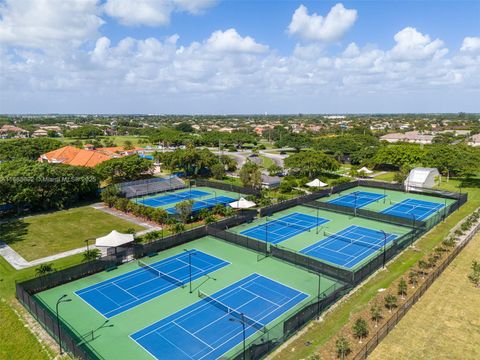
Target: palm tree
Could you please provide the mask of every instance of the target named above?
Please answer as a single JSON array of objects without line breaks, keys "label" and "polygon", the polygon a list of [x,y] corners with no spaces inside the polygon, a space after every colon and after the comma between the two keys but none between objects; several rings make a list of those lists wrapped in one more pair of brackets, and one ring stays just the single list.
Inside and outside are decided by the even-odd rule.
[{"label": "palm tree", "polygon": [[420,270],[421,276],[422,274],[422,279],[424,279],[426,273],[427,273],[426,269],[427,270],[429,266],[427,262],[423,260],[421,260],[418,262],[418,266]]},{"label": "palm tree", "polygon": [[409,281],[412,285],[412,289],[413,287],[414,289],[418,282],[418,273],[416,271],[412,270],[409,274]]},{"label": "palm tree", "polygon": [[101,253],[99,249],[91,249],[89,250],[88,250],[83,253],[83,257],[82,261],[84,262],[88,262],[93,261],[101,257]]},{"label": "palm tree", "polygon": [[385,298],[385,306],[389,311],[391,314],[393,307],[394,309],[397,305],[397,297],[392,294],[388,294]]},{"label": "palm tree", "polygon": [[41,264],[41,265],[35,269],[37,276],[43,276],[50,273],[54,272],[55,270],[53,266],[53,264],[45,264]]}]

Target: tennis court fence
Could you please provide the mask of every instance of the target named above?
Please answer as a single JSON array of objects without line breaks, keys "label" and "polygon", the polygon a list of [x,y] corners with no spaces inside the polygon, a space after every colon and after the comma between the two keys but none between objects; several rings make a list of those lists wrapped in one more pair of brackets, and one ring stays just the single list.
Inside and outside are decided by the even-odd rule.
[{"label": "tennis court fence", "polygon": [[243,187],[231,184],[227,184],[220,182],[212,181],[204,179],[196,179],[191,182],[193,186],[193,184],[200,187],[200,186],[214,188],[221,190],[242,194],[249,195],[253,195],[258,196],[261,192],[257,189],[247,187]]},{"label": "tennis court fence", "polygon": [[245,352],[242,350],[230,357],[235,360],[256,360],[260,359],[283,343],[305,326],[310,321],[318,317],[333,304],[346,294],[350,289],[350,285],[335,283],[306,304],[294,314],[288,318],[272,327],[255,338],[247,340],[247,344]]},{"label": "tennis court fence", "polygon": [[404,316],[418,301],[421,297],[457,256],[470,241],[480,230],[480,224],[475,230],[471,232],[467,238],[453,250],[435,270],[427,275],[426,279],[405,302],[405,303],[398,307],[393,315],[384,325],[379,328],[371,339],[367,341],[357,353],[353,355],[353,360],[365,360],[385,337],[390,333]]},{"label": "tennis court fence", "polygon": [[406,227],[415,228],[424,228],[427,224],[423,221],[400,217],[369,210],[359,208],[355,209],[356,208],[331,203],[318,201],[314,201],[303,204],[303,205],[308,207],[322,210],[331,211],[351,216],[357,216],[365,218],[393,224]]},{"label": "tennis court fence", "polygon": [[131,198],[170,191],[186,188],[185,182],[176,176],[172,176],[165,178],[154,178],[121,183],[117,185],[120,191],[121,195],[127,198]]}]

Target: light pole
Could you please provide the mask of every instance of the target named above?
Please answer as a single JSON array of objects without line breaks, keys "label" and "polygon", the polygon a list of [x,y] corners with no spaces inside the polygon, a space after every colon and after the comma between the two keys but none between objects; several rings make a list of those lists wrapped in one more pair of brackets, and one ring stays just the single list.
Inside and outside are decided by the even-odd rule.
[{"label": "light pole", "polygon": [[59,304],[63,302],[69,302],[72,300],[70,299],[66,299],[67,295],[68,294],[64,294],[57,300],[56,305],[56,315],[58,334],[58,340],[59,344],[60,354],[61,356],[63,354],[62,349],[61,336],[60,329],[59,310]]},{"label": "light pole", "polygon": [[320,305],[321,287],[321,281],[322,277],[321,273],[318,273],[318,282],[317,299],[317,321],[320,317]]},{"label": "light pole", "polygon": [[84,241],[86,242],[87,252],[89,251],[89,241],[92,240],[96,240],[93,238],[89,238],[85,240]]},{"label": "light pole", "polygon": [[383,233],[384,237],[383,254],[383,268],[385,268],[386,260],[386,247],[387,237],[386,233],[382,230],[380,231]]},{"label": "light pole", "polygon": [[243,360],[247,359],[246,358],[246,332],[245,325],[244,314],[242,313],[240,313],[241,319],[231,318],[229,318],[229,321],[241,323],[242,327],[243,341],[243,357],[242,355]]},{"label": "light pole", "polygon": [[193,251],[187,249],[183,249],[184,251],[188,253],[189,261],[189,292],[191,295],[192,291],[192,271],[191,256],[196,254],[192,252]]}]

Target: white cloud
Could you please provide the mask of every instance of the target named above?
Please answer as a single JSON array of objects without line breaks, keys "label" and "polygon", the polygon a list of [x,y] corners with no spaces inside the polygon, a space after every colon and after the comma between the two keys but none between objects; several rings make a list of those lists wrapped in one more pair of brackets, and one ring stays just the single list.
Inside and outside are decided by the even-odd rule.
[{"label": "white cloud", "polygon": [[291,22],[288,27],[288,32],[293,35],[297,35],[304,40],[313,41],[332,42],[340,40],[353,25],[357,18],[357,11],[353,9],[346,9],[341,2],[332,7],[329,13],[324,17],[314,13],[311,15],[308,14],[308,10],[304,5],[300,5],[293,14]]},{"label": "white cloud", "polygon": [[99,17],[99,10],[97,6],[97,0],[22,0],[18,1],[12,0],[6,0],[4,4],[0,4],[0,42],[5,44],[37,48],[63,47],[69,45],[77,46],[85,41],[97,35],[97,29],[103,24],[103,20]]},{"label": "white cloud", "polygon": [[261,53],[267,51],[268,47],[260,44],[256,43],[254,39],[248,36],[244,37],[240,36],[235,29],[232,28],[225,31],[215,31],[206,42],[206,46],[213,51],[218,52],[233,52],[256,53]]},{"label": "white cloud", "polygon": [[213,6],[218,2],[214,0],[127,0],[107,0],[104,6],[105,12],[110,16],[118,19],[119,22],[125,25],[163,26],[169,24],[172,12],[177,11],[187,12],[193,14],[200,14],[206,9]]},{"label": "white cloud", "polygon": [[461,49],[461,51],[470,52],[475,52],[480,51],[480,37],[465,37],[462,44]]},{"label": "white cloud", "polygon": [[429,58],[436,57],[438,58],[444,56],[448,51],[448,49],[444,48],[444,42],[439,39],[431,40],[429,35],[425,35],[421,33],[414,28],[410,27],[407,27],[397,33],[394,37],[396,44],[390,53],[393,58],[397,60],[404,60],[408,61],[417,60],[423,60]]}]

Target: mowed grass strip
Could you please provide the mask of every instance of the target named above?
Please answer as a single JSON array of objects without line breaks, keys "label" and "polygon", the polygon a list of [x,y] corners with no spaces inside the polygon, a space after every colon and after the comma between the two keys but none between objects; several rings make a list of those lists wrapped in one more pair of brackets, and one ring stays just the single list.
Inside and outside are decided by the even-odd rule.
[{"label": "mowed grass strip", "polygon": [[[446,221],[439,224],[423,237],[415,242],[416,249],[408,249],[388,264],[386,271],[380,271],[371,279],[329,313],[325,315],[323,321],[312,323],[308,329],[285,346],[270,356],[271,359],[291,360],[304,359],[312,355],[333,336],[337,335],[338,331],[346,324],[350,316],[362,311],[367,303],[377,294],[379,289],[386,288],[393,282],[408,271],[417,261],[427,254],[448,235],[449,231],[461,220],[477,209],[480,205],[480,187],[464,188],[461,191],[469,193],[469,201],[457,211],[449,216]],[[458,191],[459,181],[452,180],[448,183],[443,183],[441,189],[452,191]],[[474,185],[479,186],[476,181]]]},{"label": "mowed grass strip", "polygon": [[9,245],[22,256],[29,261],[85,246],[85,239],[99,237],[107,234],[113,230],[124,232],[131,228],[137,231],[143,230],[142,227],[95,209],[89,206],[84,206],[55,212],[27,217],[6,222],[0,224],[0,239]]},{"label": "mowed grass strip", "polygon": [[473,259],[480,259],[480,233],[472,240],[428,290],[421,299],[407,314],[387,337],[383,340],[370,357],[373,360],[403,359],[407,360],[414,359],[480,359],[480,289],[476,288],[467,278]]}]

